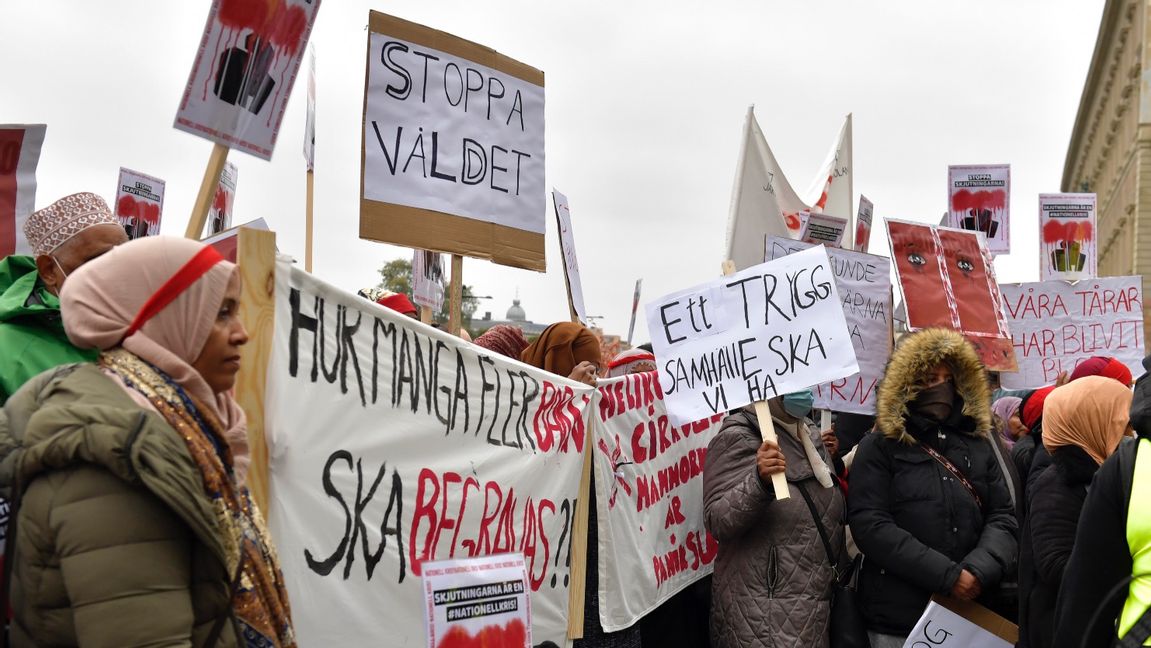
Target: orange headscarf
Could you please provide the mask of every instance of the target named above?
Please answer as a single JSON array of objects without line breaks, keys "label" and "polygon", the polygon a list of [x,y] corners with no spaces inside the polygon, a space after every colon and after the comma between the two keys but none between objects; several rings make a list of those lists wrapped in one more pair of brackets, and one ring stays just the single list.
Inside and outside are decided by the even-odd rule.
[{"label": "orange headscarf", "polygon": [[522,352],[520,358],[523,362],[560,376],[567,377],[580,362],[587,361],[599,365],[601,361],[601,353],[599,341],[588,329],[580,324],[571,322],[561,322],[549,326],[537,339]]},{"label": "orange headscarf", "polygon": [[1045,448],[1050,452],[1061,446],[1076,446],[1081,448],[1100,465],[1115,451],[1126,431],[1133,394],[1131,390],[1114,379],[1100,376],[1088,376],[1069,383],[1051,392],[1044,405],[1042,439]]}]

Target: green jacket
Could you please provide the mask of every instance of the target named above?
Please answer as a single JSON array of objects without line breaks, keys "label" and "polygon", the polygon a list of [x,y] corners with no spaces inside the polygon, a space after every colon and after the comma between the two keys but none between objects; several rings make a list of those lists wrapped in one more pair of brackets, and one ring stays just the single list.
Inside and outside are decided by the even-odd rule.
[{"label": "green jacket", "polygon": [[95,352],[76,349],[67,338],[61,321],[59,300],[38,281],[38,274],[34,257],[13,255],[0,260],[0,404],[4,403],[17,389],[35,375],[59,365],[94,360]]},{"label": "green jacket", "polygon": [[204,646],[217,620],[224,620],[217,647],[243,646],[231,614],[230,589],[221,530],[197,468],[182,438],[160,415],[137,406],[120,387],[91,364],[63,366],[29,381],[0,411],[0,495],[9,496],[17,480],[24,485],[15,534],[7,540],[8,559],[13,561],[11,592],[14,618],[11,629],[12,646],[73,646],[121,648],[136,646]]}]

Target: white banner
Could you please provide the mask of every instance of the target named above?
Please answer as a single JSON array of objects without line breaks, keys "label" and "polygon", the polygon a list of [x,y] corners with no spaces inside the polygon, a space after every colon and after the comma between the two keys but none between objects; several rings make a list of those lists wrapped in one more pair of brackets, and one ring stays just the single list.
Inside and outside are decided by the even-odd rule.
[{"label": "white banner", "polygon": [[[836,289],[842,301],[843,310],[859,367],[859,373],[815,386],[815,408],[836,411],[874,414],[876,410],[876,392],[891,353],[893,335],[891,267],[888,258],[846,250],[828,249],[827,253],[834,273]],[[805,243],[774,237],[768,240],[766,259],[773,260],[812,247]]]},{"label": "white banner", "polygon": [[121,167],[117,188],[115,207],[116,216],[131,240],[160,233],[165,184],[163,180]]},{"label": "white banner", "polygon": [[1019,366],[1019,373],[1001,373],[1001,384],[1008,389],[1031,389],[1054,383],[1061,371],[1072,372],[1079,363],[1093,356],[1113,356],[1129,367],[1136,378],[1145,373],[1141,361],[1145,354],[1141,278],[1134,276],[1099,278],[1074,284],[1056,281],[1000,285]]},{"label": "white banner", "polygon": [[220,174],[215,196],[209,210],[209,235],[213,235],[232,227],[233,210],[238,179],[238,168],[231,162],[225,162]]},{"label": "white banner", "polygon": [[599,596],[601,624],[607,632],[627,628],[683,588],[711,573],[718,545],[704,529],[702,474],[709,442],[719,430],[726,412],[681,427],[670,424],[656,372],[649,372],[600,381],[595,433],[595,478],[599,544]]},{"label": "white banner", "polygon": [[674,425],[682,425],[755,402],[854,374],[859,370],[826,250],[821,246],[766,263],[714,281],[668,295],[645,305],[668,415]]},{"label": "white banner", "polygon": [[1010,165],[949,165],[948,178],[950,227],[982,232],[987,236],[987,246],[992,254],[1006,254],[1010,252]]},{"label": "white banner", "polygon": [[424,582],[427,631],[426,645],[430,648],[460,648],[474,646],[509,648],[531,648],[531,614],[527,568],[523,554],[502,554],[475,558],[429,562],[424,564]]},{"label": "white banner", "polygon": [[270,160],[294,81],[320,4],[319,0],[214,0],[211,8],[174,124],[176,128],[264,159]]},{"label": "white banner", "polygon": [[1045,281],[1058,279],[1070,281],[1088,279],[1096,276],[1098,242],[1096,220],[1097,196],[1093,193],[1074,193],[1070,194],[1039,194],[1040,258],[1040,280]]},{"label": "white banner", "polygon": [[850,224],[853,202],[853,156],[852,115],[848,114],[833,146],[807,192],[806,199],[814,211],[841,217],[848,221],[843,247],[850,248],[857,244]]},{"label": "white banner", "polygon": [[275,331],[267,398],[270,469],[270,522],[293,604],[295,628],[300,646],[424,645],[422,566],[428,561],[515,552],[524,554],[530,583],[534,639],[566,643],[571,531],[594,390],[497,355],[329,285],[281,260],[277,267]]},{"label": "white banner", "polygon": [[565,195],[553,189],[552,192],[562,255],[564,262],[565,275],[571,307],[580,322],[586,324],[587,320],[572,225],[569,203]]},{"label": "white banner", "polygon": [[24,225],[28,217],[35,209],[36,171],[46,132],[46,124],[17,125],[0,125],[0,258],[12,254],[27,255],[33,253],[24,234]]},{"label": "white banner", "polygon": [[422,250],[415,250],[413,255],[412,268],[412,281],[413,301],[418,306],[429,308],[436,312],[440,311],[443,305],[445,288],[445,282],[443,258],[441,254]]},{"label": "white banner", "polygon": [[371,33],[369,41],[364,147],[363,199],[430,210],[542,234],[545,230],[544,213],[544,86],[536,85],[466,58],[387,34]]},{"label": "white banner", "polygon": [[874,206],[872,202],[861,194],[859,205],[854,240],[854,251],[866,253],[869,247],[869,243],[872,225]]}]

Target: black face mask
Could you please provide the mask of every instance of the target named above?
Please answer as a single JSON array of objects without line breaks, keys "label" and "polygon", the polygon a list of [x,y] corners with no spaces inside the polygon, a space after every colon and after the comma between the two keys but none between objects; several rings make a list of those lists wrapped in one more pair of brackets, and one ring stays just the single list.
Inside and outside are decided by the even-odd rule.
[{"label": "black face mask", "polygon": [[954,385],[950,382],[945,382],[922,390],[909,404],[909,409],[921,416],[940,422],[947,420],[950,416],[953,408],[955,393]]}]

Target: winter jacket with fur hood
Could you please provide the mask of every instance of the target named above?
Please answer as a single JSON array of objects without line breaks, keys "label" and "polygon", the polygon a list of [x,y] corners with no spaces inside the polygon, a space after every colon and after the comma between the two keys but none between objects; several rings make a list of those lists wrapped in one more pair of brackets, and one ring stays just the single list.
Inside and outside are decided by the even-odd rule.
[{"label": "winter jacket with fur hood", "polygon": [[[988,440],[992,427],[990,392],[982,365],[970,344],[954,331],[931,329],[908,336],[893,355],[877,395],[877,430],[861,442],[850,474],[849,519],[854,539],[866,557],[860,583],[861,608],[871,631],[906,636],[920,617],[933,593],[949,593],[964,568],[978,579],[986,597],[1015,562],[1017,550],[1017,522],[1005,480]],[[943,362],[952,369],[956,397],[951,414],[942,424],[917,415],[908,409],[930,371]],[[926,442],[960,470],[981,498],[982,509],[963,484],[921,447]]]},{"label": "winter jacket with fur hood", "polygon": [[[777,501],[769,484],[763,484],[756,469],[756,453],[762,442],[755,415],[747,408],[729,416],[709,446],[704,475],[704,526],[720,542],[713,578],[711,641],[712,648],[783,648],[788,647],[827,648],[833,573],[814,520],[798,488],[804,488],[822,517],[821,521],[841,559],[844,543],[844,500],[839,487],[823,488],[818,482],[796,433],[796,420],[774,416],[780,447],[786,459],[786,477],[791,498]],[[808,435],[825,463],[830,462],[817,432],[798,422],[798,431]]]}]

